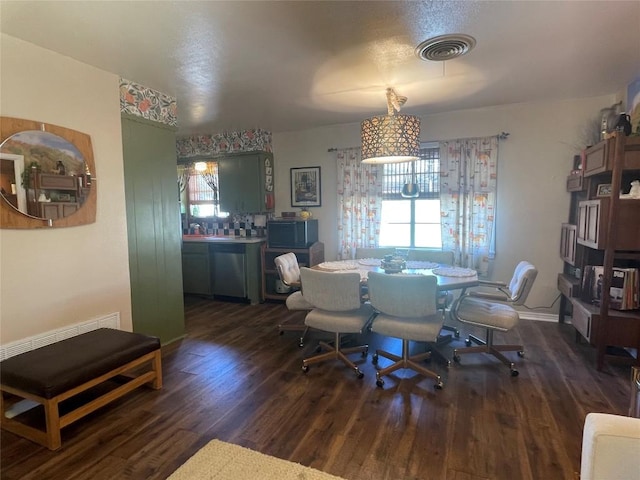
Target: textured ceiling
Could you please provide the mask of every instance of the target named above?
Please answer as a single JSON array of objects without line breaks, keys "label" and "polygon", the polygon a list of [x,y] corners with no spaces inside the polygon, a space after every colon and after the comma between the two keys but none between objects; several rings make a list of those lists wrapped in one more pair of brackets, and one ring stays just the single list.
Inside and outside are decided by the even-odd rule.
[{"label": "textured ceiling", "polygon": [[[480,2],[344,1],[178,1],[63,1],[0,1],[0,31],[95,66],[177,98],[179,134],[207,133],[260,127],[275,132],[360,121],[365,117],[386,112],[386,86],[409,98],[402,112],[417,115],[503,104],[603,95],[619,91],[640,74],[640,1],[484,1]],[[449,33],[462,33],[474,36],[478,44],[468,55],[446,62],[423,62],[414,55],[414,48],[426,38]]]}]

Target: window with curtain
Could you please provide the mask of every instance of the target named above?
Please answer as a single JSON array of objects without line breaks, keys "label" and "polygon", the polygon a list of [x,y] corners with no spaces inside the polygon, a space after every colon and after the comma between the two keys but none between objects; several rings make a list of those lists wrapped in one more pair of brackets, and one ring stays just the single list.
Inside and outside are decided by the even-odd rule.
[{"label": "window with curtain", "polygon": [[221,217],[228,216],[228,213],[220,211],[218,188],[219,182],[217,162],[210,161],[206,161],[183,167],[181,176],[179,167],[179,179],[182,177],[181,186],[186,192],[184,197],[187,203],[186,208],[190,217]]},{"label": "window with curtain", "polygon": [[[442,248],[440,200],[440,154],[438,146],[428,146],[420,150],[419,161],[390,164],[384,164],[382,184],[383,188],[379,245],[412,248]],[[419,196],[415,198],[404,198],[401,194],[404,184],[413,182],[419,186]]]}]

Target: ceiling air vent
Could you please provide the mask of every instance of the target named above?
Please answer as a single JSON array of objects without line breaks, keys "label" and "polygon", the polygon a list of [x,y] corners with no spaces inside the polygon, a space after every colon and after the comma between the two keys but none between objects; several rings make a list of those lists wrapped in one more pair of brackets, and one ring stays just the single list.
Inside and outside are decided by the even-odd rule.
[{"label": "ceiling air vent", "polygon": [[418,45],[415,50],[417,56],[421,59],[427,61],[444,61],[454,59],[467,53],[474,48],[476,41],[472,36],[461,34],[452,34],[434,37],[423,42]]}]

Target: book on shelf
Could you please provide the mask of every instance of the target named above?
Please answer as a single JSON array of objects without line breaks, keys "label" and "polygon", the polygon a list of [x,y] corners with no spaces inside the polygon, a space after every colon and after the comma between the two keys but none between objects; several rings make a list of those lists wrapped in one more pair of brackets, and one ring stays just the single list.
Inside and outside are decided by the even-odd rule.
[{"label": "book on shelf", "polygon": [[[610,308],[617,310],[631,310],[640,308],[640,277],[638,268],[627,268],[613,267],[612,272],[611,284],[609,293],[610,297]],[[604,270],[603,266],[592,266],[588,265],[584,267],[582,283],[582,300],[599,306],[602,296],[603,274]]]}]

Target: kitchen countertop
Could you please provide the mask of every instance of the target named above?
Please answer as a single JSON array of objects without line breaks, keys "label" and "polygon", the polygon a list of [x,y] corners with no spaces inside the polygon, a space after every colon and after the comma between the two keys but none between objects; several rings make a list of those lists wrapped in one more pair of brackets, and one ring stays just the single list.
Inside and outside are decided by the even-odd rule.
[{"label": "kitchen countertop", "polygon": [[248,244],[261,243],[266,241],[266,237],[245,237],[225,236],[203,235],[183,235],[183,242],[217,243],[231,243],[238,244],[236,243]]}]

